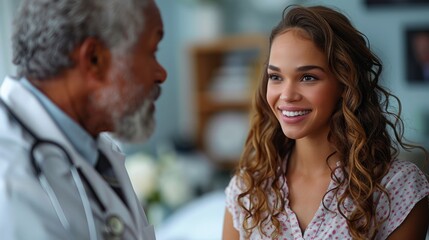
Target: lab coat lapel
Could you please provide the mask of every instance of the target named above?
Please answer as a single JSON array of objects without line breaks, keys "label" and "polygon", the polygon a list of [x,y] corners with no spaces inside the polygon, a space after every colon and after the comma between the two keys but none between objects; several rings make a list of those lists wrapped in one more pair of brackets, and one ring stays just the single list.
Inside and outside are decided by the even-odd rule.
[{"label": "lab coat lapel", "polygon": [[113,190],[95,170],[95,169],[86,162],[80,162],[78,165],[87,179],[89,183],[90,182],[94,192],[97,196],[103,205],[106,206],[106,213],[104,213],[98,208],[93,209],[94,211],[94,217],[97,218],[103,222],[109,217],[114,215],[119,216],[127,227],[132,233],[132,235],[136,235],[135,224],[129,210],[122,201]]},{"label": "lab coat lapel", "polygon": [[137,227],[136,231],[139,233],[143,233],[145,237],[142,239],[155,239],[153,226],[149,224],[142,208],[136,196],[129,178],[124,165],[125,157],[122,153],[119,152],[119,149],[113,142],[107,134],[101,134],[98,140],[99,146],[103,152],[108,158],[116,174],[120,184],[125,196],[125,199],[130,210]]}]

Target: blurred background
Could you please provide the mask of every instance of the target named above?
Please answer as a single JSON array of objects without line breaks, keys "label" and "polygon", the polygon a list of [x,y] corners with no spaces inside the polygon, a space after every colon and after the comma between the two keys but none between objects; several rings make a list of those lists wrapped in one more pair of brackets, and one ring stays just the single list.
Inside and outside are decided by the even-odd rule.
[{"label": "blurred background", "polygon": [[[402,100],[402,115],[405,121],[405,135],[410,141],[421,144],[427,148],[429,144],[429,0],[327,0],[323,1],[273,0],[157,0],[164,22],[165,36],[159,47],[158,59],[168,71],[168,78],[163,87],[163,93],[157,103],[157,128],[150,141],[139,145],[122,145],[128,157],[127,166],[136,191],[146,210],[151,222],[156,225],[157,239],[220,239],[224,209],[224,189],[232,175],[248,130],[248,112],[253,88],[261,73],[261,67],[266,57],[269,31],[280,19],[284,7],[290,4],[314,5],[319,4],[335,7],[347,15],[358,29],[368,37],[371,47],[384,63],[382,83]],[[15,69],[11,62],[11,45],[12,19],[20,0],[0,0],[0,83],[6,75],[14,75]],[[426,172],[428,167],[420,164],[421,155],[413,153],[402,153],[406,158],[417,161]]]}]

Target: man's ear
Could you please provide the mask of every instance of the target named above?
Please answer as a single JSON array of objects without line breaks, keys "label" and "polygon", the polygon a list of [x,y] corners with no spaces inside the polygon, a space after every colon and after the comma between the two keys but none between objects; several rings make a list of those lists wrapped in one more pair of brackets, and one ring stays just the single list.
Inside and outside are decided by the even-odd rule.
[{"label": "man's ear", "polygon": [[107,78],[111,63],[111,57],[110,50],[99,40],[95,38],[86,38],[82,43],[76,50],[76,64],[80,71],[83,77],[88,81],[96,81],[94,83],[103,83]]}]

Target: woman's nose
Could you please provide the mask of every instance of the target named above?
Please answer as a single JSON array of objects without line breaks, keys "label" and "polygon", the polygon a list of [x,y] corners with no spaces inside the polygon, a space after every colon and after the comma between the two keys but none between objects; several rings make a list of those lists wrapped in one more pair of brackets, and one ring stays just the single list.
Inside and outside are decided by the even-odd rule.
[{"label": "woman's nose", "polygon": [[283,87],[280,96],[280,100],[287,102],[289,102],[298,101],[301,97],[294,83],[288,83],[286,82]]}]

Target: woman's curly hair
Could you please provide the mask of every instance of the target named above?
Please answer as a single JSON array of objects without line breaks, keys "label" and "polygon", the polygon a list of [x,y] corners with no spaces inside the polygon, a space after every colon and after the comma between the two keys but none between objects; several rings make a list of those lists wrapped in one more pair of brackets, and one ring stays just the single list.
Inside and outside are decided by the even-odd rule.
[{"label": "woman's curly hair", "polygon": [[[377,228],[385,219],[376,220],[376,211],[373,198],[375,193],[388,195],[387,190],[379,183],[388,172],[391,162],[397,157],[399,146],[407,150],[415,146],[402,142],[404,124],[400,118],[401,106],[399,99],[390,93],[378,83],[383,66],[380,61],[370,49],[366,37],[352,26],[348,18],[339,12],[323,6],[304,7],[294,6],[285,9],[281,21],[272,31],[270,38],[270,46],[275,37],[292,28],[303,30],[322,52],[326,54],[330,71],[343,86],[343,92],[337,109],[332,116],[328,138],[334,147],[341,162],[338,166],[343,174],[344,178],[337,178],[334,174],[335,169],[331,170],[331,179],[337,183],[337,188],[332,189],[338,200],[337,211],[346,219],[351,235],[354,239],[367,239],[375,236]],[[266,99],[268,75],[265,70],[253,100],[251,126],[236,174],[246,187],[238,197],[239,204],[245,211],[244,229],[250,234],[256,227],[264,236],[263,227],[271,223],[275,229],[271,237],[280,234],[279,214],[284,213],[285,206],[284,195],[281,189],[285,172],[281,167],[294,144],[294,140],[285,137],[278,121],[272,112]],[[353,212],[345,212],[346,199],[351,200],[354,206]],[[275,194],[275,204],[269,205],[268,194]],[[392,107],[392,98],[398,104]],[[340,192],[340,188],[345,190]]]}]

